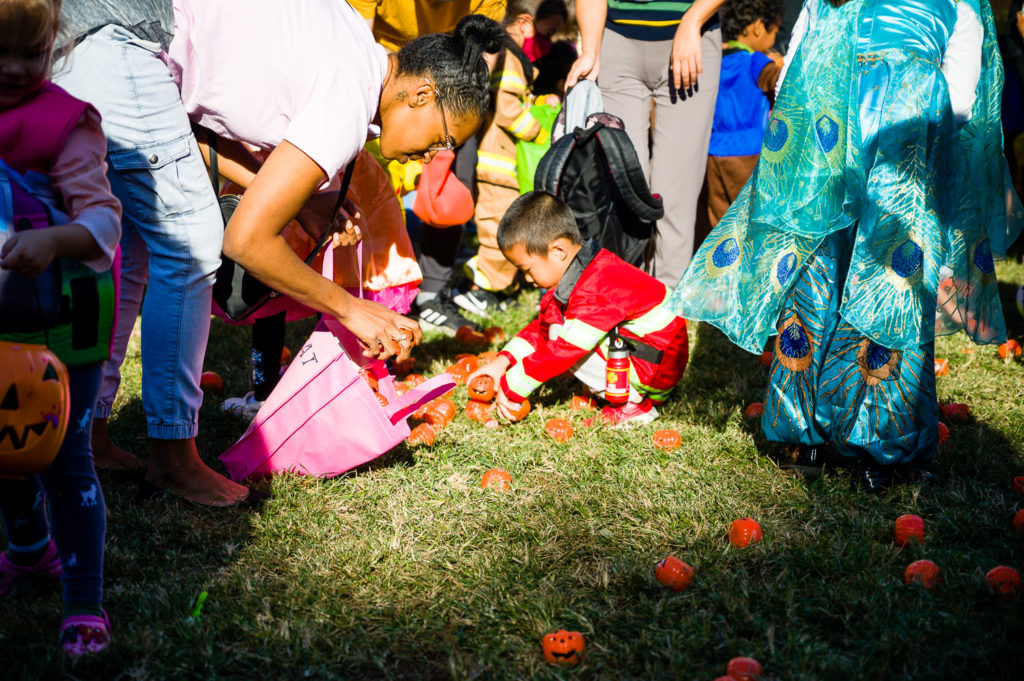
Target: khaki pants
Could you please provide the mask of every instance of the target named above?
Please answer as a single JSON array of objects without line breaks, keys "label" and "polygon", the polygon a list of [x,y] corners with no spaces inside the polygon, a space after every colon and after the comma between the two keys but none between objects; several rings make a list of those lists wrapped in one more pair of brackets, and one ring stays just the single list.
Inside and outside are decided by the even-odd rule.
[{"label": "khaki pants", "polygon": [[[703,182],[721,65],[722,49],[721,30],[717,29],[704,31],[702,38],[703,72],[696,88],[688,92],[676,92],[670,83],[668,67],[670,60],[672,41],[643,41],[626,38],[611,30],[604,30],[599,83],[607,112],[621,118],[637,152],[652,191],[664,199],[665,215],[658,223],[658,235],[654,263],[654,275],[669,287],[675,287],[689,263],[694,250],[694,229],[698,198]],[[652,99],[654,104],[653,128],[650,116]]]},{"label": "khaki pants", "polygon": [[477,273],[475,283],[482,288],[492,291],[502,291],[512,284],[517,271],[516,267],[506,259],[498,247],[496,235],[500,221],[511,204],[519,195],[519,190],[483,182],[477,182],[478,194],[475,212],[475,219],[479,243],[478,256],[476,262]]}]

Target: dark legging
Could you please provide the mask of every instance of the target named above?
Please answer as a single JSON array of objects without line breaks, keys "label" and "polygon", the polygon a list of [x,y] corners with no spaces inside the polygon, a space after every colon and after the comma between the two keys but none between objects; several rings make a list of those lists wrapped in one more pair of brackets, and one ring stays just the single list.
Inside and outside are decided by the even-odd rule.
[{"label": "dark legging", "polygon": [[[70,418],[65,439],[53,463],[40,474],[23,479],[0,480],[0,510],[12,549],[27,551],[43,547],[51,532],[59,553],[63,576],[63,598],[65,603],[96,604],[101,603],[105,528],[105,503],[93,463],[91,444],[91,426],[101,378],[101,364],[70,369]],[[44,500],[49,504],[51,521],[48,526]]]}]

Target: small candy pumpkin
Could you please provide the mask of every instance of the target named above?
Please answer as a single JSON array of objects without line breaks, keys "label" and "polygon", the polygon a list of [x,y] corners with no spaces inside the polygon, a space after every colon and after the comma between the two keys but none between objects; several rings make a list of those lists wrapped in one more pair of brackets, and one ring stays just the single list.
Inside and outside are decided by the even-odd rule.
[{"label": "small candy pumpkin", "polygon": [[961,423],[968,421],[970,416],[970,409],[967,404],[959,403],[943,404],[940,409],[942,417],[948,422]]},{"label": "small candy pumpkin", "polygon": [[445,371],[450,374],[457,385],[464,385],[466,382],[470,372],[466,371],[464,368],[457,364],[446,367]]},{"label": "small candy pumpkin", "polygon": [[543,638],[542,648],[545,659],[550,663],[564,665],[573,665],[581,660],[585,645],[584,638],[580,632],[574,631],[559,630],[548,634]]},{"label": "small candy pumpkin", "polygon": [[565,419],[555,418],[547,421],[545,425],[546,432],[557,442],[565,442],[573,436],[574,430],[570,422]]},{"label": "small candy pumpkin", "polygon": [[394,368],[396,375],[403,376],[410,374],[415,371],[416,365],[417,363],[415,358],[411,357],[402,360],[398,360],[394,362]]},{"label": "small candy pumpkin", "polygon": [[455,364],[469,373],[476,371],[479,367],[479,360],[476,354],[458,354],[455,359]]},{"label": "small candy pumpkin", "polygon": [[949,371],[949,364],[948,359],[940,358],[936,358],[934,361],[934,373],[936,377],[946,376]]},{"label": "small candy pumpkin", "polygon": [[459,342],[472,347],[483,347],[489,344],[487,338],[483,333],[476,331],[469,326],[462,326],[457,330],[455,338]]},{"label": "small candy pumpkin", "polygon": [[68,427],[70,402],[69,391],[69,375],[65,366],[52,352],[42,345],[0,342],[0,477],[20,478],[40,472],[52,463],[60,448]]},{"label": "small candy pumpkin", "polygon": [[908,545],[912,542],[924,543],[925,535],[924,521],[920,516],[908,514],[899,516],[894,523],[894,539],[897,545],[904,547]]},{"label": "small candy pumpkin", "polygon": [[364,368],[359,371],[359,375],[370,387],[374,392],[378,391],[379,387],[378,380],[375,374],[369,368]]},{"label": "small candy pumpkin", "polygon": [[428,446],[432,445],[436,441],[437,433],[436,429],[428,423],[422,423],[413,428],[408,439],[409,444],[422,444]]},{"label": "small candy pumpkin", "polygon": [[942,580],[941,575],[941,571],[935,563],[929,560],[923,559],[910,563],[905,570],[904,575],[904,580],[905,584],[917,584],[929,590],[939,585]]},{"label": "small candy pumpkin", "polygon": [[477,357],[480,366],[485,365],[497,359],[499,355],[499,352],[489,351],[485,351],[478,354]]},{"label": "small candy pumpkin", "polygon": [[493,405],[490,403],[473,400],[471,400],[466,403],[465,412],[467,417],[474,421],[485,423],[492,419]]},{"label": "small candy pumpkin", "polygon": [[428,416],[427,421],[435,425],[437,425],[432,422],[436,419],[431,419],[431,414],[435,415],[442,420],[442,425],[448,425],[455,417],[458,410],[456,404],[450,399],[441,397],[433,400],[429,403],[431,405],[428,411]]},{"label": "small candy pumpkin", "polygon": [[510,474],[501,469],[490,469],[484,473],[481,479],[480,485],[482,489],[486,489],[490,487],[494,487],[500,491],[510,491],[512,479]]},{"label": "small candy pumpkin", "polygon": [[670,452],[681,446],[681,437],[677,430],[669,429],[662,429],[654,432],[652,437],[654,446],[663,451]]},{"label": "small candy pumpkin", "polygon": [[1022,355],[1022,348],[1018,341],[1010,339],[998,347],[998,355],[1004,360],[1010,357]]},{"label": "small candy pumpkin", "polygon": [[201,373],[200,382],[200,387],[202,391],[217,395],[221,393],[223,388],[223,381],[220,375],[213,371],[205,371]]},{"label": "small candy pumpkin", "polygon": [[1024,509],[1019,509],[1015,514],[1012,520],[1012,525],[1015,531],[1019,534],[1024,533]]},{"label": "small candy pumpkin", "polygon": [[520,421],[528,415],[531,409],[531,405],[528,399],[524,399],[524,401],[517,406],[513,404],[513,409],[511,415],[511,421]]},{"label": "small candy pumpkin", "polygon": [[468,394],[470,399],[481,402],[489,402],[494,399],[495,393],[495,387],[493,378],[488,375],[479,375],[472,379],[468,384]]},{"label": "small candy pumpkin", "polygon": [[400,396],[405,394],[409,392],[410,388],[406,382],[402,381],[395,381],[393,385],[396,395]]},{"label": "small candy pumpkin", "polygon": [[950,438],[950,432],[946,424],[940,421],[938,424],[938,442],[939,446],[944,445]]},{"label": "small candy pumpkin", "polygon": [[753,420],[760,419],[763,413],[764,404],[760,402],[754,402],[747,406],[744,411],[744,418],[748,420]]},{"label": "small candy pumpkin", "polygon": [[405,376],[404,383],[411,388],[415,388],[424,383],[426,379],[423,375],[419,374],[412,373]]},{"label": "small candy pumpkin", "polygon": [[1013,601],[1020,595],[1020,575],[1016,570],[1008,566],[997,566],[989,571],[986,575],[986,581],[990,589],[994,592],[996,596],[1005,601]]},{"label": "small candy pumpkin", "polygon": [[502,327],[498,326],[493,326],[485,329],[483,333],[486,339],[489,344],[500,343],[504,341],[506,337],[505,333]]},{"label": "small candy pumpkin", "polygon": [[655,576],[658,581],[677,592],[681,591],[688,587],[692,581],[694,576],[694,571],[691,566],[675,557],[670,555],[657,564],[655,571]]},{"label": "small candy pumpkin", "polygon": [[762,353],[759,359],[760,364],[766,368],[771,366],[771,363],[774,357],[774,352],[769,350]]},{"label": "small candy pumpkin", "polygon": [[744,547],[759,542],[762,538],[763,534],[761,526],[753,519],[745,517],[733,521],[730,526],[729,533],[729,540],[732,545],[738,547]]},{"label": "small candy pumpkin", "polygon": [[572,395],[570,402],[570,410],[573,412],[584,410],[593,410],[597,408],[597,404],[593,397],[585,395]]},{"label": "small candy pumpkin", "polygon": [[736,681],[758,681],[763,670],[762,665],[756,659],[748,657],[737,657],[731,659],[727,665],[727,675]]}]

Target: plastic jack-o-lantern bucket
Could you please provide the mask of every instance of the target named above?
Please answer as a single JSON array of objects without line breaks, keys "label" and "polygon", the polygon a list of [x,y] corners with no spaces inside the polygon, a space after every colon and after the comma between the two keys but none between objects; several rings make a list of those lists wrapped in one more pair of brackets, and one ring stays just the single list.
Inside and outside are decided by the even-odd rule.
[{"label": "plastic jack-o-lantern bucket", "polygon": [[52,352],[42,345],[0,342],[0,478],[20,478],[43,471],[57,455],[67,430],[69,415],[69,376],[66,367]]}]

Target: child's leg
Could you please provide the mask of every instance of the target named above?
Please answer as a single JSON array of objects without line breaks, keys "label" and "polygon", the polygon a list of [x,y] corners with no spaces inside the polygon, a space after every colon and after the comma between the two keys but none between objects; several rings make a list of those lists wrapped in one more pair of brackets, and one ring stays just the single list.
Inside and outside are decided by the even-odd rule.
[{"label": "child's leg", "polygon": [[70,419],[67,433],[56,459],[39,477],[50,505],[52,533],[59,552],[63,573],[64,617],[83,614],[101,615],[103,557],[106,524],[104,499],[93,463],[90,444],[92,415],[96,403],[101,377],[100,364],[70,370]]},{"label": "child's leg", "polygon": [[[16,566],[30,568],[36,566],[46,551],[50,543],[50,536],[45,513],[44,494],[37,475],[22,479],[0,479],[0,509],[10,545],[5,557]],[[3,566],[0,564],[0,595],[6,593],[22,576],[22,571],[9,575],[3,574]],[[58,569],[53,576],[60,575]]]},{"label": "child's leg", "polygon": [[515,266],[505,258],[497,244],[497,229],[502,216],[519,195],[517,190],[487,183],[479,182],[478,187],[479,194],[476,206],[475,217],[479,242],[478,254],[475,260],[474,283],[483,289],[494,292],[503,291],[511,286],[517,271]]},{"label": "child's leg", "polygon": [[280,379],[281,355],[284,345],[286,312],[282,312],[276,315],[255,320],[252,329],[252,380],[254,399],[260,401],[266,400]]}]

